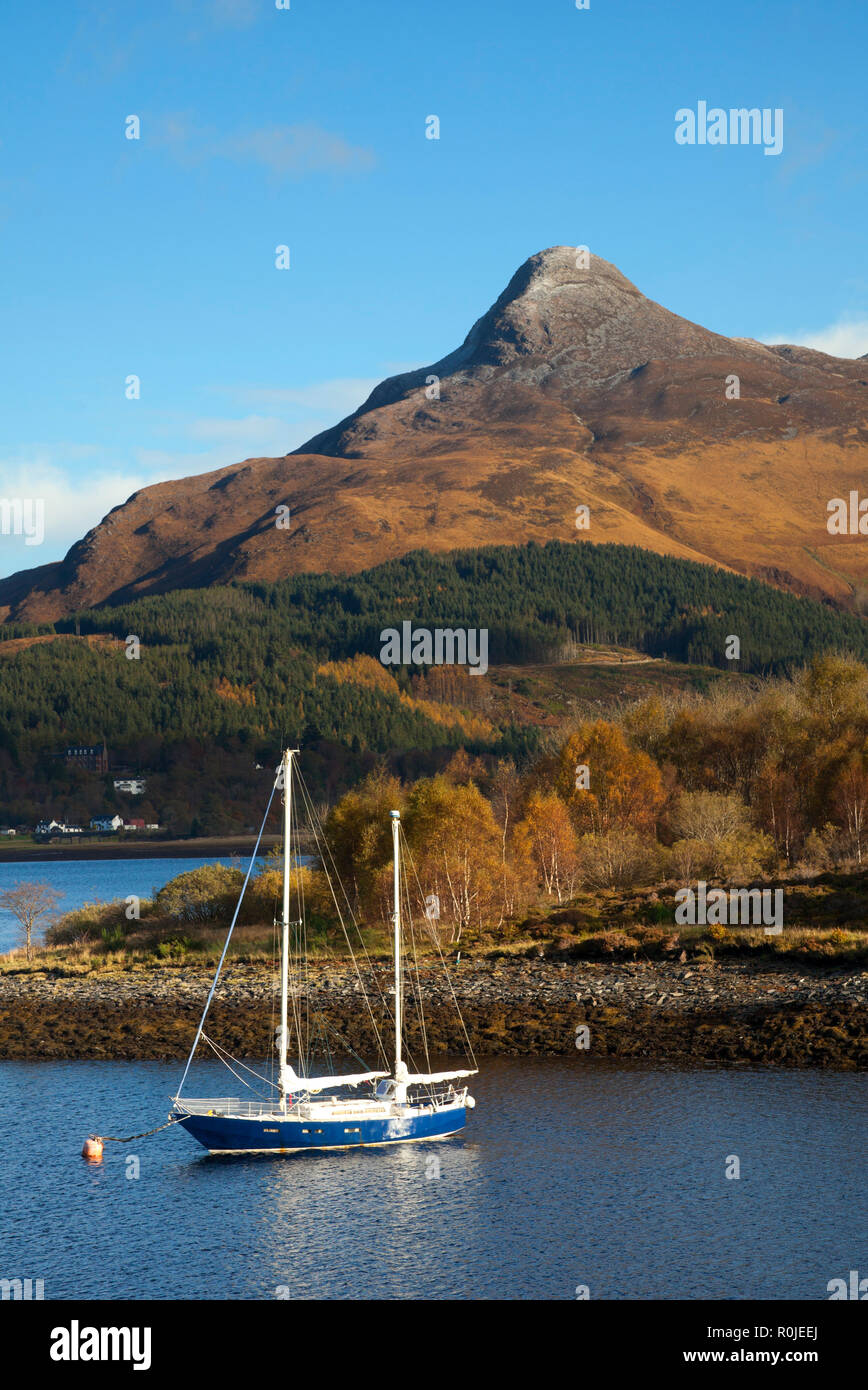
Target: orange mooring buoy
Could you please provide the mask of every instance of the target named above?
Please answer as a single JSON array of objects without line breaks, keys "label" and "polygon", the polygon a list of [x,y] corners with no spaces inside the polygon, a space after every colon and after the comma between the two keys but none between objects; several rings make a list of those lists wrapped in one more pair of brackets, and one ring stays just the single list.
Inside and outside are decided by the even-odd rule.
[{"label": "orange mooring buoy", "polygon": [[98,1135],[90,1135],[84,1142],[82,1150],[82,1157],[86,1159],[95,1161],[101,1159],[103,1154],[103,1141]]}]

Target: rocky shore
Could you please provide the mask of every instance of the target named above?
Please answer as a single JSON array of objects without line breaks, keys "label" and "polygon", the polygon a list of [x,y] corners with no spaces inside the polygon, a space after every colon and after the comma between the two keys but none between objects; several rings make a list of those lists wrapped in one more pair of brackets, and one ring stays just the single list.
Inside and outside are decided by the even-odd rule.
[{"label": "rocky shore", "polygon": [[[816,1066],[854,1070],[868,1065],[868,971],[744,961],[601,963],[526,959],[466,961],[452,974],[455,995],[477,1055],[560,1055],[697,1064]],[[73,1058],[168,1059],[186,1056],[211,982],[211,972],[186,964],[69,976],[33,972],[0,976],[0,1058]],[[358,977],[350,966],[311,965],[306,997],[330,1028],[330,1045],[375,1057],[374,1024],[388,1033],[389,966],[379,964]],[[255,965],[229,965],[222,978],[205,1027],[211,1037],[240,1057],[266,1054],[274,1022],[274,982],[270,971]],[[420,972],[422,1002],[431,1053],[463,1053],[465,1040],[443,971],[433,969]],[[412,1051],[417,1011],[409,999],[408,1039]],[[577,1048],[577,1029],[588,1027],[587,1048]]]}]

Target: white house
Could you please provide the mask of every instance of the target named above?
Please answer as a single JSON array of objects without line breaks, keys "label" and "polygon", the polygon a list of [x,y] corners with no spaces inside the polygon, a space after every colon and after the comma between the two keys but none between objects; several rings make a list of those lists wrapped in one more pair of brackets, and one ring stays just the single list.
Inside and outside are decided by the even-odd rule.
[{"label": "white house", "polygon": [[142,795],[146,787],[146,778],[121,778],[119,779],[114,779],[113,784],[115,791],[125,793],[131,795]]},{"label": "white house", "polygon": [[122,828],[123,824],[123,818],[119,815],[115,815],[110,817],[106,816],[93,818],[90,822],[90,828],[99,832],[109,832],[116,831]]}]

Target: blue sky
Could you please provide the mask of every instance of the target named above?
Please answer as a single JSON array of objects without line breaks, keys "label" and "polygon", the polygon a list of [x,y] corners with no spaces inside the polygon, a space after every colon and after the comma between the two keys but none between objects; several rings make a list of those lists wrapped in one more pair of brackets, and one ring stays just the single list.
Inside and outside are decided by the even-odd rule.
[{"label": "blue sky", "polygon": [[[438,358],[457,344],[527,256],[552,244],[589,245],[665,306],[722,333],[809,344],[850,356],[868,352],[868,182],[864,146],[868,9],[862,0],[839,0],[829,7],[765,1],[595,0],[583,11],[571,0],[446,0],[430,6],[404,0],[292,0],[288,12],[268,0],[154,0],[135,6],[103,3],[8,7],[2,21],[5,103],[0,125],[0,226],[4,286],[0,496],[45,498],[45,542],[37,547],[0,535],[0,574],[51,560],[139,486],[256,456],[284,453],[352,409],[384,375]],[[698,103],[783,109],[785,147],[777,158],[755,147],[678,146],[674,112]],[[275,269],[275,247],[290,246],[290,270]],[[440,140],[425,139],[426,116],[440,118]],[[141,139],[125,139],[127,116],[140,117]],[[141,379],[141,399],[125,399],[128,375]]]}]

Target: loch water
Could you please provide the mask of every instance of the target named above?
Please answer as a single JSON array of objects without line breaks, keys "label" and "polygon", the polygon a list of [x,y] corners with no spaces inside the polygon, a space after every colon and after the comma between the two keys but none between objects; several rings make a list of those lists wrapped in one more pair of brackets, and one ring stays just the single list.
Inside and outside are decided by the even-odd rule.
[{"label": "loch water", "polygon": [[[0,892],[24,882],[47,883],[58,895],[55,914],[72,911],[88,902],[122,900],[133,894],[142,899],[153,897],[159,889],[176,876],[207,864],[239,864],[246,870],[250,859],[237,860],[224,856],[220,858],[188,858],[176,857],[154,858],[57,860],[53,861],[0,861]],[[0,954],[20,943],[19,926],[10,912],[0,908]]]},{"label": "loch water", "polygon": [[[585,1285],[591,1299],[826,1299],[828,1281],[868,1267],[868,1199],[864,1183],[865,1081],[859,1074],[811,1071],[635,1068],[576,1059],[485,1059],[471,1087],[478,1103],[462,1136],[442,1142],[281,1157],[211,1157],[178,1126],[125,1145],[107,1144],[102,1164],[88,1164],[78,1154],[89,1131],[125,1136],[164,1121],[182,1069],[177,1062],[0,1062],[2,1204],[0,1208],[0,1277],[44,1279],[45,1299],[575,1299]],[[196,1063],[189,1094],[238,1095],[238,1084],[217,1062]]]}]

